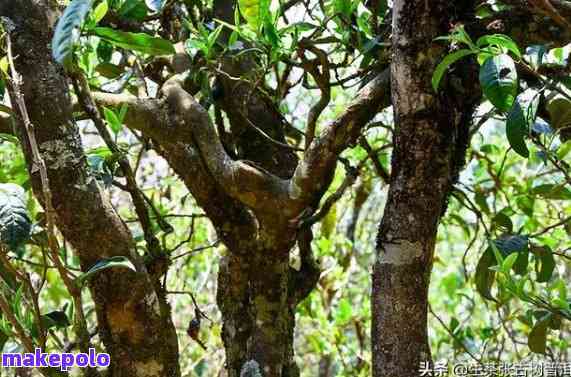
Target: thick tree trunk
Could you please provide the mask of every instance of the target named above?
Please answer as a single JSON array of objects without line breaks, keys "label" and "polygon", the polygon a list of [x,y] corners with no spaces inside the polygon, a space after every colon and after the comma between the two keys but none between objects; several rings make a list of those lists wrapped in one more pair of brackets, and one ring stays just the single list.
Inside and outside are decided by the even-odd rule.
[{"label": "thick tree trunk", "polygon": [[[45,0],[0,0],[0,14],[6,23],[13,44],[16,70],[23,76],[23,93],[39,149],[46,166],[58,228],[73,247],[79,258],[82,270],[86,271],[102,259],[117,256],[128,256],[138,269],[136,273],[124,269],[110,270],[97,274],[89,283],[97,315],[98,333],[111,357],[111,364],[107,376],[112,377],[176,377],[180,375],[176,332],[170,316],[170,309],[159,281],[148,273],[137,251],[130,231],[115,211],[89,170],[82,147],[78,128],[73,120],[71,100],[68,89],[68,82],[61,68],[52,59],[50,49],[53,23],[57,20],[56,4]],[[44,199],[37,164],[33,159],[28,136],[18,118],[18,136],[22,143],[34,191],[41,203]]]},{"label": "thick tree trunk", "polygon": [[463,10],[457,3],[446,0],[429,1],[421,0],[395,0],[393,11],[393,59],[391,69],[392,94],[396,125],[391,178],[388,200],[378,234],[377,257],[373,270],[372,303],[373,318],[372,329],[373,377],[400,377],[417,376],[419,363],[431,359],[427,334],[427,312],[428,288],[439,219],[445,210],[448,194],[463,164],[468,141],[469,121],[478,100],[477,77],[472,62],[465,62],[464,70],[457,77],[465,92],[445,83],[437,95],[431,87],[431,79],[434,68],[447,52],[433,41],[435,37],[449,33],[451,25],[457,20]]},{"label": "thick tree trunk", "polygon": [[[256,377],[258,372],[265,377],[299,377],[299,370],[293,360],[294,316],[296,304],[307,296],[316,283],[319,273],[317,269],[308,267],[306,260],[300,271],[293,270],[289,265],[289,254],[295,240],[288,240],[284,230],[282,239],[278,240],[264,232],[258,239],[249,242],[250,246],[245,253],[235,249],[229,251],[220,264],[217,300],[223,319],[223,339],[226,350],[226,366],[229,377]],[[301,249],[308,244],[301,241]],[[295,231],[289,230],[289,234],[295,234]]]}]

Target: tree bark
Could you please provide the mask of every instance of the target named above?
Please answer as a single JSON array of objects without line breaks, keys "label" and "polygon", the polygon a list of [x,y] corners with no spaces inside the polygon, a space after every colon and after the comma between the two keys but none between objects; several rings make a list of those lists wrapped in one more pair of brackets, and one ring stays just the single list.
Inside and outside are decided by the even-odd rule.
[{"label": "tree bark", "polygon": [[[462,67],[449,74],[450,79],[442,85],[438,94],[431,88],[431,78],[435,67],[446,54],[445,46],[434,43],[434,38],[449,33],[451,25],[461,17],[469,16],[471,6],[462,2],[411,0],[395,0],[393,10],[393,60],[391,66],[392,97],[395,116],[395,146],[392,159],[392,170],[388,199],[378,233],[377,253],[373,271],[372,296],[372,333],[373,377],[417,377],[419,362],[431,360],[427,333],[427,311],[428,289],[439,220],[446,208],[447,197],[464,163],[465,152],[469,141],[469,123],[479,98],[477,71],[473,63],[464,61]],[[461,85],[448,85],[455,80]]]},{"label": "tree bark", "polygon": [[[0,16],[5,17],[13,44],[16,70],[23,76],[23,93],[41,155],[46,165],[58,228],[77,254],[83,271],[87,271],[99,260],[115,256],[129,257],[136,267],[137,273],[123,269],[109,270],[99,273],[91,279],[89,285],[95,305],[98,323],[98,333],[111,357],[108,377],[180,377],[177,336],[170,315],[170,309],[158,277],[150,276],[137,252],[131,233],[114,209],[89,170],[82,147],[78,128],[73,119],[71,98],[68,89],[68,82],[61,67],[52,60],[50,48],[53,26],[58,14],[55,3],[45,0],[0,0]],[[39,201],[43,201],[42,187],[37,166],[32,156],[29,139],[23,130],[20,113],[16,118],[17,133],[23,147],[34,192]]]}]

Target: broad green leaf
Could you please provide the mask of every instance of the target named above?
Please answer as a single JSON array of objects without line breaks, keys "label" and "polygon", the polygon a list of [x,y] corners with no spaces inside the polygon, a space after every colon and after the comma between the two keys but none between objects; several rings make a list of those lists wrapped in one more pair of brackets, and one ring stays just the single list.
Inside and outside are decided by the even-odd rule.
[{"label": "broad green leaf", "polygon": [[122,122],[117,115],[113,110],[106,107],[103,108],[104,112],[104,115],[106,120],[114,134],[116,134],[121,130],[122,126]]},{"label": "broad green leaf", "polygon": [[75,281],[78,286],[80,287],[84,285],[86,281],[97,273],[104,270],[112,268],[126,268],[136,272],[136,269],[132,262],[127,258],[122,256],[117,256],[106,259],[100,261],[95,264],[86,272],[78,276]]},{"label": "broad green leaf", "polygon": [[504,261],[501,267],[503,272],[506,273],[508,273],[510,269],[514,266],[515,263],[518,258],[518,253],[513,253],[509,255],[508,256]]},{"label": "broad green leaf", "polygon": [[266,18],[269,14],[270,10],[270,0],[238,0],[239,10],[249,26],[255,31],[259,31],[261,26]]},{"label": "broad green leaf", "polygon": [[550,116],[551,125],[556,129],[560,129],[566,127],[571,126],[571,100],[562,96],[557,96],[549,101],[546,106],[546,108]]},{"label": "broad green leaf", "polygon": [[79,38],[80,29],[86,18],[91,8],[92,0],[72,0],[59,19],[55,29],[52,41],[52,53],[54,60],[61,64],[68,69],[71,66],[73,49]]},{"label": "broad green leaf", "polygon": [[495,272],[489,268],[498,264],[494,255],[492,248],[490,247],[482,254],[476,268],[475,275],[475,282],[477,290],[483,297],[489,300],[496,301],[494,297],[492,296],[491,291],[492,286],[495,280]]},{"label": "broad green leaf", "polygon": [[526,145],[525,139],[528,137],[530,129],[535,122],[540,96],[539,92],[533,89],[528,89],[517,96],[517,97],[511,109],[508,114],[506,122],[506,134],[509,142],[514,151],[525,158],[529,157],[529,151]]},{"label": "broad green leaf", "polygon": [[533,187],[531,190],[531,194],[535,195],[540,196],[546,199],[557,200],[571,200],[571,191],[565,185],[547,184],[543,184]]},{"label": "broad green leaf", "polygon": [[555,261],[551,249],[547,246],[540,247],[533,247],[532,252],[535,257],[535,261],[536,281],[541,283],[546,282],[550,280],[554,270],[555,266]]},{"label": "broad green leaf", "polygon": [[0,242],[6,245],[11,251],[15,252],[26,242],[30,235],[31,231],[31,222],[28,216],[27,208],[25,202],[25,192],[20,186],[10,183],[5,184],[0,184]]},{"label": "broad green leaf", "polygon": [[299,33],[307,31],[312,30],[318,27],[318,26],[308,22],[295,22],[297,23],[292,23],[279,30],[279,34],[282,35],[290,33]]},{"label": "broad green leaf", "polygon": [[105,78],[114,79],[124,73],[124,70],[119,67],[119,66],[109,63],[102,63],[95,67],[95,71],[97,72]]},{"label": "broad green leaf", "polygon": [[434,72],[432,78],[432,86],[435,92],[437,92],[441,80],[444,74],[449,67],[460,59],[469,55],[473,54],[473,51],[466,49],[462,49],[448,55],[439,63]]},{"label": "broad green leaf", "polygon": [[483,47],[488,45],[497,46],[502,48],[508,51],[521,58],[521,53],[516,43],[509,36],[501,34],[494,34],[492,35],[486,35],[479,38],[476,43],[478,47]]},{"label": "broad green leaf", "polygon": [[497,56],[491,57],[486,60],[480,69],[479,79],[484,93],[486,97],[495,107],[504,112],[507,112],[513,104],[517,93],[518,85],[518,79],[515,65],[512,59],[507,55],[503,54]]},{"label": "broad green leaf", "polygon": [[128,19],[136,21],[144,21],[144,20],[148,13],[148,9],[146,5],[144,0],[125,0],[122,4],[117,13],[122,18]]},{"label": "broad green leaf", "polygon": [[531,351],[535,353],[541,354],[545,354],[546,350],[547,333],[550,320],[550,316],[546,314],[543,318],[536,322],[533,328],[528,337],[528,345]]},{"label": "broad green leaf", "polygon": [[175,53],[174,45],[170,41],[143,33],[133,33],[120,31],[104,27],[96,27],[91,32],[110,43],[118,47],[151,55],[167,55]]}]

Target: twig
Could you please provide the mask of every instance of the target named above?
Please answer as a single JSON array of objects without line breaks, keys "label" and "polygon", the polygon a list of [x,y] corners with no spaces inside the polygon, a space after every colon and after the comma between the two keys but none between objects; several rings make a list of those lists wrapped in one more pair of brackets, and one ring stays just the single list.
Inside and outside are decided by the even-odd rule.
[{"label": "twig", "polygon": [[171,258],[171,260],[175,260],[190,254],[192,254],[209,249],[217,246],[220,242],[221,241],[217,240],[212,243],[208,245],[202,246],[188,251]]},{"label": "twig", "polygon": [[341,198],[348,187],[352,186],[358,177],[359,171],[363,165],[366,160],[362,161],[357,168],[351,167],[348,162],[343,159],[339,159],[344,163],[346,170],[346,175],[344,180],[338,189],[326,199],[319,212],[307,218],[301,220],[299,224],[299,228],[304,228],[309,227],[323,219],[331,209],[336,202]]},{"label": "twig", "polygon": [[372,160],[375,170],[381,179],[386,183],[390,183],[390,177],[388,172],[383,166],[378,158],[377,154],[373,150],[371,146],[368,142],[365,136],[361,136],[359,143],[367,153],[369,157]]},{"label": "twig", "polygon": [[475,356],[475,355],[470,352],[462,340],[457,337],[456,335],[433,310],[430,304],[428,306],[429,311],[454,340],[456,340],[460,345],[465,352],[475,361],[479,364],[483,366],[482,361]]}]

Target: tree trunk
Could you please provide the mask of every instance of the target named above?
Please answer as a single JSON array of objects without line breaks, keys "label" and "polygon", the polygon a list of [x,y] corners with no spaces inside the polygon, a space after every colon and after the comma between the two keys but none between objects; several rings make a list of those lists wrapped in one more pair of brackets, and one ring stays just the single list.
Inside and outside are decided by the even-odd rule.
[{"label": "tree trunk", "polygon": [[395,146],[392,159],[392,171],[388,199],[379,229],[376,260],[373,270],[372,301],[372,333],[373,377],[399,377],[418,376],[419,362],[431,360],[427,332],[427,319],[428,289],[439,220],[446,208],[447,197],[463,165],[469,137],[469,122],[479,97],[477,73],[472,62],[463,62],[462,72],[454,71],[448,75],[457,75],[460,85],[451,86],[444,81],[438,94],[431,88],[431,78],[435,67],[447,53],[443,46],[433,42],[436,37],[448,34],[455,21],[466,15],[458,2],[414,0],[395,0],[393,11],[393,59],[391,67],[392,98],[395,115]]},{"label": "tree trunk", "polygon": [[[23,93],[39,149],[46,166],[58,228],[73,247],[79,258],[82,270],[87,271],[99,260],[115,256],[129,257],[137,268],[136,273],[122,269],[110,270],[99,273],[91,279],[89,284],[97,315],[98,333],[111,357],[111,364],[107,377],[176,377],[180,375],[176,332],[170,316],[170,309],[158,277],[148,273],[137,251],[130,231],[113,208],[88,168],[77,125],[74,123],[67,79],[62,70],[52,59],[50,50],[53,24],[57,19],[56,5],[47,0],[0,0],[0,16],[7,19],[8,29],[13,45],[16,69],[23,77]],[[42,185],[36,163],[33,158],[27,134],[23,131],[22,118],[19,113],[17,132],[23,148],[35,196],[43,203]]]},{"label": "tree trunk", "polygon": [[[295,234],[295,230],[283,228],[283,224],[272,223],[260,228],[285,230],[281,232],[262,232],[258,239],[250,241],[246,253],[235,249],[229,251],[220,264],[217,299],[223,318],[223,339],[226,350],[226,366],[229,377],[256,377],[258,372],[265,377],[299,377],[299,371],[293,360],[294,355],[293,346],[295,319],[295,308],[299,301],[306,297],[317,282],[319,271],[314,265],[310,267],[306,258],[300,271],[295,270],[289,266],[289,254],[295,240],[288,237],[276,238],[277,234]],[[299,240],[301,250],[311,242],[306,232],[300,232],[307,237]]]}]

